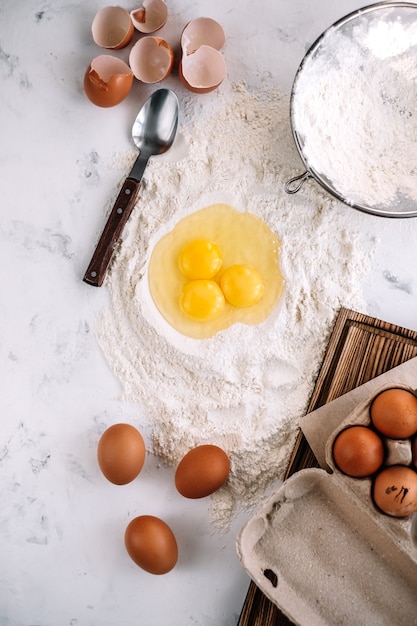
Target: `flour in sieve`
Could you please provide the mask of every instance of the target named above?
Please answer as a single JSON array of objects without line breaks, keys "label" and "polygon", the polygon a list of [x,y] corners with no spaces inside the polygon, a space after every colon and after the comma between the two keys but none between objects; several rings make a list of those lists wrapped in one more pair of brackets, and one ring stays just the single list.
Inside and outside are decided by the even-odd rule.
[{"label": "flour in sieve", "polygon": [[[256,504],[275,481],[282,478],[297,432],[297,419],[304,414],[335,318],[340,306],[364,311],[362,288],[375,242],[360,235],[361,223],[367,218],[332,199],[314,184],[297,197],[285,194],[284,184],[299,168],[300,162],[293,144],[288,114],[289,98],[273,88],[254,93],[241,84],[229,87],[228,94],[214,99],[215,107],[196,112],[193,96],[183,96],[182,141],[189,153],[176,163],[156,159],[149,164],[143,189],[107,281],[111,305],[104,311],[98,331],[99,340],[113,371],[123,385],[123,398],[141,407],[152,429],[152,447],[163,462],[173,467],[192,446],[209,442],[222,446],[230,455],[233,470],[228,484],[211,497],[213,521],[226,526],[239,509]],[[281,239],[281,261],[287,284],[281,303],[265,322],[257,326],[236,325],[207,340],[194,340],[181,335],[162,320],[150,299],[146,276],[146,265],[155,242],[181,218],[218,200],[242,209],[260,216]]]},{"label": "flour in sieve", "polygon": [[350,22],[342,29],[330,29],[323,38],[318,49],[307,58],[295,82],[293,114],[295,127],[299,136],[308,167],[320,175],[351,204],[366,205],[375,209],[388,209],[392,211],[417,211],[417,151],[415,147],[417,132],[416,100],[417,96],[417,33],[416,10],[409,9],[411,22],[398,20],[395,10],[385,9],[383,20],[363,15],[352,30]]}]

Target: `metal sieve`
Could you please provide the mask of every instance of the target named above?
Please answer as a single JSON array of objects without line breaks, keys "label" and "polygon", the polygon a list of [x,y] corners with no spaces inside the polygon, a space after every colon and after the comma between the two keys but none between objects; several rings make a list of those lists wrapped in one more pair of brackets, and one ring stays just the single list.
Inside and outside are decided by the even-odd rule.
[{"label": "metal sieve", "polygon": [[[417,217],[417,4],[409,2],[379,2],[351,13],[333,24],[310,47],[297,70],[292,89],[290,103],[291,128],[297,149],[305,167],[305,171],[289,180],[284,187],[288,194],[297,193],[309,179],[314,179],[329,193],[351,207],[375,215],[387,217]],[[350,82],[343,83],[343,76],[353,77]],[[372,110],[365,105],[372,102]],[[393,128],[400,130],[396,133],[391,132]],[[362,175],[354,177],[359,170]]]}]

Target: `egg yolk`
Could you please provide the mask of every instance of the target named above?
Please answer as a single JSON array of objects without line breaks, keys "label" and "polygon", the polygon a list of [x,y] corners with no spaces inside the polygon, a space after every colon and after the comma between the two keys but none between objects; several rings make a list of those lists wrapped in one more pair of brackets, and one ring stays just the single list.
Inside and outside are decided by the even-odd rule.
[{"label": "egg yolk", "polygon": [[[194,340],[210,338],[235,324],[254,325],[262,323],[272,312],[283,293],[284,279],[279,264],[280,242],[275,234],[263,220],[247,211],[240,211],[225,203],[217,203],[189,214],[177,222],[174,228],[160,238],[151,253],[148,269],[148,281],[141,283],[149,288],[149,293],[163,320],[179,333]],[[232,283],[231,276],[236,270],[228,269],[237,265],[255,268],[258,274],[249,269],[251,275],[256,277],[254,286],[247,278],[244,284],[243,296],[240,288],[240,299],[233,299],[233,292],[238,288],[227,286]],[[196,304],[195,286],[188,286],[181,297],[185,284],[195,281],[211,281],[217,284],[210,292],[212,299],[204,306]],[[224,273],[223,285],[230,301],[223,292],[221,282]],[[194,256],[193,252],[200,252],[200,256]]]},{"label": "egg yolk", "polygon": [[260,300],[264,290],[264,284],[261,276],[256,269],[248,265],[239,264],[231,266],[226,269],[221,279],[221,287],[226,298],[230,304],[239,307],[245,307],[253,305]]},{"label": "egg yolk", "polygon": [[178,260],[180,269],[183,275],[191,280],[198,279],[210,279],[219,271],[222,265],[222,256],[219,248],[215,242],[203,239],[198,239],[190,242],[181,249]]},{"label": "egg yolk", "polygon": [[204,279],[190,281],[183,286],[180,298],[180,308],[187,316],[197,320],[205,321],[213,318],[219,314],[223,309],[225,304],[225,299],[222,290],[215,281]]}]

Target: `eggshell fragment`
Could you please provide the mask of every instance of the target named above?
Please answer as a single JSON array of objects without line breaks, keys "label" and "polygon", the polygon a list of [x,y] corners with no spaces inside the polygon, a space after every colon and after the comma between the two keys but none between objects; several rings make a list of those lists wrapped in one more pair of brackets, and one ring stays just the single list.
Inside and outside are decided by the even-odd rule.
[{"label": "eggshell fragment", "polygon": [[111,426],[103,433],[99,441],[97,453],[97,457],[100,468],[106,478],[115,485],[123,485],[128,483],[135,479],[140,472],[144,464],[146,453],[144,441],[141,434],[136,428],[129,424],[119,423]]},{"label": "eggshell fragment", "polygon": [[170,45],[164,40],[160,38],[151,36],[146,36],[139,40],[132,48],[129,57],[129,63],[135,77],[139,80],[145,83],[155,83],[160,81],[167,77],[171,72],[174,64],[174,54]]},{"label": "eggshell fragment", "polygon": [[125,532],[125,544],[128,554],[136,564],[147,572],[158,575],[165,574],[174,568],[178,559],[178,548],[176,539],[170,527],[162,519],[149,515],[145,515],[134,518],[128,525]]},{"label": "eggshell fragment", "polygon": [[223,81],[226,75],[226,64],[220,51],[225,42],[225,33],[220,24],[211,18],[201,17],[189,22],[183,30],[181,37],[182,58],[179,67],[179,76],[184,85],[191,91],[195,93],[207,93],[216,89]]},{"label": "eggshell fragment", "polygon": [[209,46],[219,51],[221,50],[225,43],[225,34],[221,25],[213,19],[205,17],[200,17],[189,22],[185,27],[181,36],[181,47],[184,54],[189,55],[193,53],[199,48],[204,45]]},{"label": "eggshell fragment", "polygon": [[380,393],[373,401],[370,408],[371,420],[375,428],[381,433],[387,437],[395,439],[405,439],[414,435],[417,431],[417,397],[409,391],[399,388],[391,388]]},{"label": "eggshell fragment", "polygon": [[111,107],[116,105],[123,101],[129,93],[133,83],[133,73],[130,67],[122,60],[110,55],[101,55],[92,60],[86,71],[84,78],[84,90],[89,100],[96,105],[102,107]]},{"label": "eggshell fragment", "polygon": [[168,10],[167,6],[163,0],[144,0],[142,7],[130,12],[131,19],[134,26],[139,32],[147,34],[154,32],[164,26],[168,17]]},{"label": "eggshell fragment", "polygon": [[405,466],[398,465],[388,467],[381,471],[375,478],[373,484],[372,493],[375,503],[380,510],[389,515],[396,517],[406,517],[417,511],[417,473],[412,469]]},{"label": "eggshell fragment", "polygon": [[230,462],[226,453],[218,446],[206,444],[198,446],[192,449],[183,457],[178,466],[175,475],[175,484],[179,493],[185,497],[192,499],[196,499],[208,496],[213,493],[225,483],[228,477],[230,469]]},{"label": "eggshell fragment", "polygon": [[109,6],[101,9],[96,14],[92,24],[92,34],[94,42],[101,47],[108,49],[112,49],[116,50],[125,47],[131,41],[134,30],[134,26],[128,11],[118,6]]},{"label": "eggshell fragment", "polygon": [[179,68],[179,72],[180,78],[185,86],[191,91],[195,93],[207,93],[216,89],[223,81],[226,76],[226,64],[223,55],[216,49],[206,45],[201,45],[196,51],[189,55],[183,55]]}]

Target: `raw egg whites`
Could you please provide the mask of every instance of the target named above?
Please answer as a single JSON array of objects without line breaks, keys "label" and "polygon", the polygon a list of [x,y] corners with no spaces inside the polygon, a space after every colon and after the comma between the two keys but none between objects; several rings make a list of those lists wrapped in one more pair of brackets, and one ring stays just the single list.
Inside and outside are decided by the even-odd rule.
[{"label": "raw egg whites", "polygon": [[404,389],[396,388],[392,388],[380,393],[372,402],[370,410],[371,420],[375,428],[381,433],[387,437],[395,439],[405,439],[414,435],[417,431],[417,397],[412,393]]},{"label": "raw egg whites", "polygon": [[180,494],[187,498],[196,499],[208,496],[218,490],[227,480],[230,469],[230,461],[225,451],[218,446],[207,444],[203,444],[192,449],[184,456],[177,467],[175,475],[175,484],[177,489]]},{"label": "raw egg whites", "polygon": [[337,436],[333,444],[333,458],[339,470],[348,475],[354,477],[364,477],[369,476],[376,472],[382,465],[384,458],[384,447],[381,438],[372,430],[367,427],[358,425],[349,427],[341,431]]},{"label": "raw egg whites", "polygon": [[173,569],[177,562],[178,558],[178,548],[175,536],[171,529],[164,521],[157,517],[149,515],[143,515],[133,519],[126,528],[125,535],[125,544],[128,554],[135,563],[144,570],[150,573],[158,575],[166,574]]},{"label": "raw egg whites", "polygon": [[412,469],[408,467],[400,465],[396,465],[385,468],[375,478],[373,484],[372,493],[374,501],[377,506],[382,512],[395,517],[406,517],[417,511],[417,473]]},{"label": "raw egg whites", "polygon": [[279,264],[279,240],[264,221],[249,212],[241,212],[226,204],[215,204],[195,212],[179,221],[174,228],[157,242],[151,254],[148,269],[148,283],[153,302],[164,319],[179,332],[186,336],[198,339],[208,338],[236,323],[255,325],[265,320],[275,307],[283,292],[284,281]]},{"label": "raw egg whites", "polygon": [[131,68],[125,62],[118,58],[111,55],[101,55],[92,60],[86,71],[84,78],[84,91],[89,100],[94,104],[101,107],[111,107],[116,105],[123,101],[129,93],[133,83],[133,73]]},{"label": "raw egg whites", "polygon": [[99,440],[97,454],[99,467],[106,478],[115,485],[124,485],[134,480],[140,472],[144,464],[146,453],[144,441],[140,432],[133,425],[122,423],[111,425],[103,434]]}]

